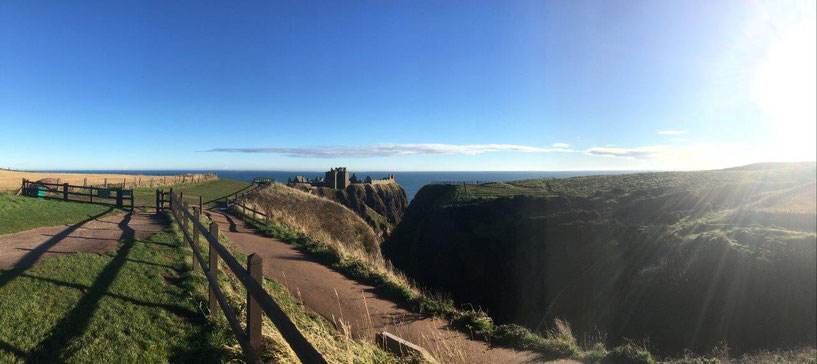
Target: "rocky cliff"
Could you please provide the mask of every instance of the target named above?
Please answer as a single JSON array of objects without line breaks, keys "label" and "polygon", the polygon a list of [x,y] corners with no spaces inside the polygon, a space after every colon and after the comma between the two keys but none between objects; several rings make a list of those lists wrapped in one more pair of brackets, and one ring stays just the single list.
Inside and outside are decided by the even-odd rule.
[{"label": "rocky cliff", "polygon": [[815,169],[813,163],[782,165],[777,168],[674,173],[654,173],[460,186],[432,185],[423,187],[412,201],[400,225],[380,247],[384,255],[420,285],[452,294],[457,303],[479,306],[500,321],[516,323],[542,330],[555,318],[566,318],[581,335],[605,332],[611,345],[627,339],[647,338],[659,352],[678,353],[686,349],[705,353],[724,341],[735,352],[800,345],[814,345],[817,320],[817,236],[815,218]]},{"label": "rocky cliff", "polygon": [[366,221],[377,232],[382,236],[389,235],[402,219],[408,205],[406,193],[399,184],[392,183],[390,184],[353,184],[344,189],[335,189],[320,187],[311,189],[313,193],[339,203],[354,211]]}]

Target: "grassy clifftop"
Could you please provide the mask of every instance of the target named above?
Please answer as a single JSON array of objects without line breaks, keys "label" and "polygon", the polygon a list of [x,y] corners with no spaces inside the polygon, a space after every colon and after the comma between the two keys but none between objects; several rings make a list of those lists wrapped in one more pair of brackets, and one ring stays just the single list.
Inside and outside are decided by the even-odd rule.
[{"label": "grassy clifftop", "polygon": [[380,241],[370,226],[354,212],[340,204],[294,188],[281,184],[274,183],[248,196],[246,201],[249,205],[258,207],[271,217],[273,223],[282,226],[286,226],[313,239],[325,242],[337,249],[362,258],[380,257],[379,250]]},{"label": "grassy clifftop", "polygon": [[650,173],[467,185],[432,185],[422,188],[409,207],[403,221],[382,246],[384,255],[422,285],[451,293],[457,302],[479,305],[500,321],[520,323],[535,330],[545,330],[555,318],[566,318],[581,334],[590,335],[603,330],[610,345],[620,344],[625,338],[646,339],[657,353],[676,354],[688,348],[703,353],[724,342],[737,351],[815,344],[817,292],[817,236],[815,229],[815,163],[805,163],[714,171]]},{"label": "grassy clifftop", "polygon": [[316,194],[339,203],[354,211],[366,221],[380,235],[388,235],[399,224],[408,205],[408,200],[405,192],[401,186],[397,184],[374,185],[370,184],[353,184],[344,189],[334,189],[322,187],[313,189]]}]

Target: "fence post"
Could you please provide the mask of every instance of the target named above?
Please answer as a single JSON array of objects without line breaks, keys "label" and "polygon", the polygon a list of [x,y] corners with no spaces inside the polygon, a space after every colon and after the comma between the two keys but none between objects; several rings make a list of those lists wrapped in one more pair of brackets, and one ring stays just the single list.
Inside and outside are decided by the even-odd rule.
[{"label": "fence post", "polygon": [[116,206],[118,208],[122,208],[122,189],[117,189]]},{"label": "fence post", "polygon": [[[198,266],[199,264],[195,254],[195,252],[199,247],[199,231],[197,227],[197,224],[193,223],[193,236],[191,244],[195,247],[190,247],[194,250],[193,257],[193,261],[192,266],[194,271],[199,270]],[[197,221],[201,220],[200,219],[200,215],[201,211],[198,207],[194,207],[193,215]]]},{"label": "fence post", "polygon": [[199,196],[199,210],[202,210],[202,196]]},{"label": "fence post", "polygon": [[83,180],[83,186],[87,186],[87,178],[86,176]]},{"label": "fence post", "polygon": [[157,189],[155,192],[155,200],[156,214],[159,214],[160,210],[160,196],[159,198],[160,191]]},{"label": "fence post", "polygon": [[[217,279],[218,271],[218,254],[215,249],[211,246],[209,246],[209,264],[208,269],[214,279]],[[215,317],[218,303],[215,292],[212,287],[208,285],[209,293],[209,308],[211,317]],[[219,235],[219,231],[218,226],[215,222],[211,222],[209,227],[211,236],[218,240]]]},{"label": "fence post", "polygon": [[173,198],[172,200],[173,193],[173,189],[171,186],[169,193],[171,197],[169,200],[170,206],[172,210],[173,207]]},{"label": "fence post", "polygon": [[63,198],[66,202],[68,199],[68,183],[64,183],[63,186]]},{"label": "fence post", "polygon": [[130,196],[131,212],[133,212],[135,211],[134,198],[134,191],[132,188],[131,191]]},{"label": "fence post", "polygon": [[[186,214],[185,213],[188,209],[188,203],[186,202],[182,202],[183,209],[182,209],[181,213],[181,217],[183,221],[183,226],[184,232],[183,236],[184,238],[184,234],[189,234],[189,220]],[[185,241],[186,243],[186,238]]]},{"label": "fence post", "polygon": [[104,187],[106,188],[108,187],[107,178],[105,178],[104,181]]},{"label": "fence post", "polygon": [[21,194],[22,196],[26,196],[28,195],[27,192],[26,179],[24,178],[22,179]]},{"label": "fence post", "polygon": [[93,202],[93,186],[89,186],[89,202]]},{"label": "fence post", "polygon": [[[258,303],[248,290],[247,295],[247,332],[250,344],[256,352],[261,348],[262,338],[262,312]],[[263,286],[263,258],[254,253],[247,256],[247,269],[252,279]]]}]

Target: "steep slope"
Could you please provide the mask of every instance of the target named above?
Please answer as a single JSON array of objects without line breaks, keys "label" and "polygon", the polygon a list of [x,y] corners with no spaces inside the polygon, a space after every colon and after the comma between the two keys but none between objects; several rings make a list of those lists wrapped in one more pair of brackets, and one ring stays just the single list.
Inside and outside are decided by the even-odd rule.
[{"label": "steep slope", "polygon": [[344,189],[334,189],[322,187],[311,189],[316,195],[330,199],[343,205],[354,211],[360,216],[377,232],[382,236],[390,234],[401,220],[408,205],[406,194],[402,187],[398,184],[385,184],[381,185],[363,184],[353,184]]},{"label": "steep slope", "polygon": [[815,167],[814,163],[717,171],[635,174],[458,186],[432,185],[423,187],[412,202],[401,224],[381,247],[385,256],[422,285],[451,293],[457,302],[479,305],[500,321],[519,323],[534,329],[543,329],[556,317],[568,319],[580,333],[593,334],[598,329],[607,333],[610,344],[620,343],[625,338],[647,338],[662,353],[677,353],[688,348],[702,353],[724,341],[736,351],[815,344],[814,328],[817,324],[817,235],[815,231]]},{"label": "steep slope", "polygon": [[345,251],[351,254],[369,258],[381,258],[379,249],[380,241],[370,226],[355,213],[348,208],[340,204],[282,184],[273,183],[256,191],[245,198],[245,203],[257,207],[262,211],[270,216],[273,222],[284,226],[288,226],[316,240],[325,242],[333,246],[337,249]]}]

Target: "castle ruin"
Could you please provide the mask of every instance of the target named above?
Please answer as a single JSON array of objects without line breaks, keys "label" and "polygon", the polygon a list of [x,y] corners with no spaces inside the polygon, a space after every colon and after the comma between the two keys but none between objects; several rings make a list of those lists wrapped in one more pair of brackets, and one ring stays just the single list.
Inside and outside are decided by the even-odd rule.
[{"label": "castle ruin", "polygon": [[329,171],[325,172],[325,176],[324,181],[325,187],[336,189],[345,189],[350,183],[350,178],[349,173],[345,167],[339,167],[337,168],[333,168]]},{"label": "castle ruin", "polygon": [[383,185],[396,183],[395,176],[391,174],[383,178],[378,179],[374,179],[369,176],[362,180],[358,178],[355,174],[350,175],[346,167],[337,167],[325,172],[323,178],[317,177],[311,180],[304,176],[297,176],[288,180],[289,185],[307,184],[316,187],[326,187],[336,189],[344,189],[353,184],[360,184]]}]

